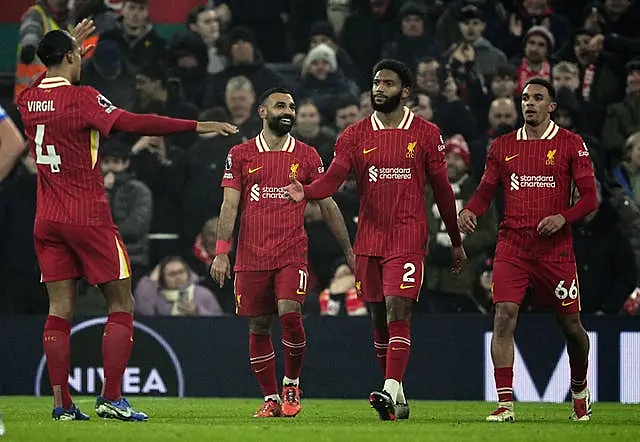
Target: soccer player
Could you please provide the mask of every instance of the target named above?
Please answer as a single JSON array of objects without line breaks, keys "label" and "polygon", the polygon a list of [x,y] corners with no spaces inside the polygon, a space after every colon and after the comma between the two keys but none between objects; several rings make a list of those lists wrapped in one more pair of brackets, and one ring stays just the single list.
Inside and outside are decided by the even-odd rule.
[{"label": "soccer player", "polygon": [[[502,185],[505,195],[505,216],[500,226],[494,262],[492,291],[495,313],[491,350],[499,406],[486,420],[496,422],[514,421],[513,389],[514,335],[519,307],[528,286],[533,284],[533,303],[553,307],[559,324],[566,338],[570,364],[573,405],[572,420],[590,421],[591,408],[587,377],[589,345],[588,336],[581,323],[579,289],[570,225],[597,209],[598,205],[593,168],[589,153],[581,137],[560,127],[550,119],[550,114],[556,109],[554,88],[547,80],[533,79],[525,84],[522,95],[522,106],[525,122],[524,126],[493,141],[486,162],[486,169],[478,189],[459,215],[459,227],[465,233],[470,234],[475,230],[478,217],[485,213],[498,187]],[[581,198],[574,206],[570,204],[573,184],[578,188]]]},{"label": "soccer player", "polygon": [[[103,336],[104,384],[95,406],[99,417],[133,421],[147,420],[147,415],[133,409],[121,393],[122,378],[133,344],[133,300],[131,292],[129,260],[121,238],[113,222],[104,188],[99,159],[101,137],[117,130],[147,135],[160,135],[184,131],[234,133],[236,128],[225,123],[186,121],[150,115],[135,115],[115,107],[95,89],[85,86],[72,86],[80,77],[82,51],[74,37],[65,31],[56,30],[47,33],[39,44],[37,55],[47,68],[46,75],[37,85],[24,91],[18,98],[18,107],[24,121],[25,131],[37,165],[37,202],[34,232],[36,252],[49,297],[49,314],[44,329],[43,342],[53,394],[54,407],[52,414],[53,420],[87,420],[88,416],[80,411],[73,403],[68,384],[70,365],[70,332],[79,277],[86,276],[90,284],[99,286],[104,294],[109,314]],[[77,35],[82,35],[83,27],[93,28],[92,22],[83,22]]]},{"label": "soccer player", "polygon": [[428,178],[432,186],[437,204],[452,242],[453,268],[459,272],[466,258],[457,224],[454,195],[448,180],[445,156],[445,147],[438,128],[415,114],[401,104],[408,98],[414,78],[407,66],[397,60],[382,60],[374,67],[371,100],[375,111],[372,115],[348,127],[338,139],[333,162],[325,175],[311,184],[304,186],[295,178],[287,188],[288,195],[294,201],[322,199],[336,192],[351,170],[355,171],[360,200],[358,228],[355,244],[356,264],[356,288],[370,307],[374,330],[374,348],[381,369],[386,379],[382,390],[372,392],[368,398],[382,420],[408,418],[409,411],[401,384],[409,358],[410,346],[410,321],[413,304],[418,299],[423,277],[423,268],[428,233],[425,203],[425,186]]},{"label": "soccer player", "polygon": [[[229,252],[239,206],[242,210],[235,267],[235,286],[236,314],[249,318],[249,342],[250,364],[262,390],[265,401],[253,417],[295,417],[301,410],[299,381],[306,345],[306,337],[301,315],[301,307],[306,295],[308,279],[307,264],[307,238],[304,226],[305,204],[290,205],[284,190],[292,175],[304,182],[310,182],[324,172],[322,161],[316,150],[289,135],[296,117],[294,98],[286,88],[268,89],[260,98],[258,110],[264,128],[258,136],[231,149],[226,161],[226,170],[223,177],[224,199],[221,207],[215,256],[210,274],[222,286],[226,277],[230,276]],[[353,268],[354,258],[347,230],[342,216],[333,198],[326,198],[319,202],[323,217],[345,253],[348,265]],[[274,351],[270,333],[273,317],[277,312],[281,326],[285,363],[282,398],[278,395]]]}]

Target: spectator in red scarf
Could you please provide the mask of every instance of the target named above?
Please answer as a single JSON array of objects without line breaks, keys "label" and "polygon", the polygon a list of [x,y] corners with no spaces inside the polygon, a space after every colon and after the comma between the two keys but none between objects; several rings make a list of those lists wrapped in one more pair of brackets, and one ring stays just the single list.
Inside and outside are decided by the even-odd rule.
[{"label": "spectator in red scarf", "polygon": [[547,80],[551,80],[551,65],[549,57],[553,50],[555,45],[555,41],[553,36],[547,28],[543,26],[533,26],[526,34],[524,40],[524,56],[519,62],[517,66],[517,84],[516,91],[521,92],[526,82],[533,78],[543,78]]}]

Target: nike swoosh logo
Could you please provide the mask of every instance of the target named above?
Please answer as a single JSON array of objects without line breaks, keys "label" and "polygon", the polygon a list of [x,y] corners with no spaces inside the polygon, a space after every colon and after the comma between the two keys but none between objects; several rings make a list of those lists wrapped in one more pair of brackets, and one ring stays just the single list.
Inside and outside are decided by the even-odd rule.
[{"label": "nike swoosh logo", "polygon": [[261,167],[253,168],[249,168],[248,173],[251,174],[252,174],[258,171],[264,167],[262,165]]},{"label": "nike swoosh logo", "polygon": [[393,351],[397,351],[406,350],[405,348],[401,348],[391,347],[392,352]]},{"label": "nike swoosh logo", "polygon": [[508,162],[519,156],[519,154],[515,154],[517,155],[507,156],[505,158],[505,162]]},{"label": "nike swoosh logo", "polygon": [[264,366],[266,367],[264,367],[260,369],[255,370],[254,373],[256,373],[256,374],[261,372],[267,369],[269,367]]},{"label": "nike swoosh logo", "polygon": [[304,291],[298,290],[295,292],[299,295],[304,295],[307,293]]},{"label": "nike swoosh logo", "polygon": [[400,289],[404,290],[405,289],[413,288],[416,286],[414,285],[407,285],[401,284],[400,287]]},{"label": "nike swoosh logo", "polygon": [[362,150],[363,155],[366,155],[371,152],[377,149],[377,147],[376,147],[369,149],[363,148],[363,152]]},{"label": "nike swoosh logo", "polygon": [[568,306],[574,303],[576,301],[574,300],[569,302],[564,301],[562,302],[562,306]]}]

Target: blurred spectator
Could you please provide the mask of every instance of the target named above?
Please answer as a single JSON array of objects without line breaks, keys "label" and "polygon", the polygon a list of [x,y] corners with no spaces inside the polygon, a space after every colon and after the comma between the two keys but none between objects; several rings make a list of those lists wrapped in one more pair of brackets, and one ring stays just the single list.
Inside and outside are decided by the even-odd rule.
[{"label": "blurred spectator", "polygon": [[[182,191],[182,199],[181,214],[182,220],[181,237],[183,256],[191,254],[193,243],[206,221],[216,215],[222,202],[223,191],[220,186],[224,172],[226,156],[233,145],[242,143],[247,140],[237,135],[225,137],[214,135],[199,135],[196,142],[189,149],[187,153],[187,179]],[[229,117],[222,108],[213,108],[202,113],[199,119],[207,121],[228,121]]]},{"label": "blurred spectator", "polygon": [[67,0],[36,0],[35,4],[27,9],[21,19],[19,40],[17,53],[18,57],[15,73],[15,80],[14,101],[23,90],[27,88],[33,79],[46,70],[45,66],[41,62],[36,55],[37,47],[43,36],[49,31],[58,29],[71,30],[71,25]]},{"label": "blurred spectator", "polygon": [[[223,104],[227,81],[233,77],[244,76],[250,80],[253,86],[255,94],[259,96],[266,90],[272,87],[283,86],[283,80],[280,76],[264,65],[264,60],[258,48],[255,34],[250,29],[239,27],[231,30],[227,37],[227,45],[225,51],[229,58],[229,63],[225,69],[207,78],[205,88],[205,95],[203,99],[203,108],[209,108]],[[268,31],[267,35],[271,35]]]},{"label": "blurred spectator", "polygon": [[220,45],[220,23],[217,15],[214,9],[202,5],[194,8],[189,12],[186,25],[191,32],[197,34],[206,47],[208,63],[206,71],[210,74],[214,74],[221,71],[226,67],[227,61],[225,56],[221,54]]},{"label": "blurred spectator", "polygon": [[137,314],[149,316],[218,316],[222,314],[222,310],[219,305],[215,296],[210,290],[198,284],[195,275],[183,258],[176,256],[169,256],[162,260],[154,269],[149,276],[142,277],[135,290],[135,309]]},{"label": "blurred spectator", "polygon": [[309,32],[310,36],[309,41],[309,46],[305,49],[307,52],[298,52],[293,59],[293,63],[300,67],[302,67],[304,61],[308,51],[321,44],[325,44],[335,50],[338,67],[346,77],[356,80],[358,77],[358,71],[346,50],[338,46],[335,33],[329,22],[321,21],[313,24]]},{"label": "blurred spectator", "polygon": [[189,31],[184,33],[174,35],[167,48],[167,64],[169,69],[168,78],[178,78],[180,95],[189,102],[201,107],[205,87],[204,83],[207,76],[207,67],[209,63],[208,54],[208,50],[198,34]]},{"label": "blurred spectator", "polygon": [[603,125],[602,140],[603,146],[608,156],[610,164],[619,162],[623,154],[626,139],[632,134],[640,129],[640,56],[627,63],[627,86],[626,95],[622,102],[613,104],[607,108],[607,114]]},{"label": "blurred spectator", "polygon": [[579,90],[575,93],[580,96],[582,101],[591,104],[591,111],[595,113],[592,119],[599,124],[594,128],[594,133],[600,133],[606,107],[613,103],[619,102],[623,97],[623,89],[620,75],[616,73],[618,65],[612,57],[592,48],[590,43],[595,34],[582,29],[576,31],[574,38],[574,55],[580,71],[580,79]]},{"label": "blurred spectator", "polygon": [[516,59],[517,73],[517,84],[516,89],[519,94],[528,80],[534,78],[542,78],[547,80],[551,80],[551,69],[550,56],[555,45],[555,41],[553,36],[545,26],[533,26],[526,34],[524,38],[524,56],[520,59]]},{"label": "blurred spectator", "polygon": [[48,302],[43,285],[40,282],[40,272],[35,252],[33,240],[33,232],[36,202],[36,176],[37,168],[34,160],[28,151],[25,151],[20,162],[15,166],[8,177],[1,182],[0,189],[0,264],[0,277],[2,281],[0,288],[0,315],[32,314],[45,315],[48,310]]},{"label": "blurred spectator", "polygon": [[312,99],[316,105],[324,121],[329,122],[334,119],[336,104],[336,97],[347,95],[357,96],[359,92],[354,82],[348,79],[338,69],[335,51],[325,44],[320,44],[310,51],[305,59],[302,74],[295,91],[297,100]]},{"label": "blurred spectator", "polygon": [[[327,11],[330,1],[325,0],[308,2],[308,0],[290,0],[290,16],[287,24],[288,38],[288,46],[292,55],[292,61],[300,60],[309,49],[308,43],[311,37],[310,31],[315,22],[326,21],[327,17]],[[335,36],[335,31],[332,25],[328,23],[331,34]],[[348,0],[346,2],[348,7]]]},{"label": "blurred spectator", "polygon": [[98,90],[116,106],[128,110],[132,110],[134,105],[136,95],[135,86],[135,78],[129,70],[120,52],[117,42],[109,38],[103,38],[99,40],[95,50],[93,56],[83,62],[81,76],[81,84],[91,86]]},{"label": "blurred spectator", "polygon": [[477,131],[477,124],[473,115],[458,95],[458,88],[455,81],[446,67],[441,65],[436,59],[429,58],[423,60],[419,63],[416,78],[417,86],[425,90],[429,96],[434,115],[432,121],[439,126],[445,136],[449,137],[457,133],[462,134],[465,139],[475,139]]},{"label": "blurred spectator", "polygon": [[363,316],[368,314],[367,308],[364,302],[359,299],[356,287],[355,277],[347,265],[343,264],[337,268],[328,287],[321,292],[319,296],[319,301],[320,315],[331,316]]},{"label": "blurred spectator", "polygon": [[414,72],[420,60],[429,57],[437,58],[442,54],[443,48],[434,36],[427,28],[426,17],[426,11],[423,5],[411,1],[404,4],[400,9],[398,15],[398,19],[401,24],[401,35],[394,40],[385,44],[382,48],[380,58],[390,58],[399,60],[406,64]]},{"label": "blurred spectator", "polygon": [[373,112],[373,109],[371,99],[371,84],[360,94],[360,108],[361,114],[360,118],[367,118],[371,116]]},{"label": "blurred spectator", "polygon": [[303,101],[297,105],[296,114],[296,122],[291,135],[316,148],[323,162],[325,169],[328,168],[334,156],[334,146],[336,139],[336,133],[329,128],[320,124],[321,118],[318,110],[312,100]]},{"label": "blurred spectator", "polygon": [[634,9],[633,0],[605,0],[604,4],[607,15],[607,30],[609,33],[613,33],[627,37],[637,37],[640,24],[640,20],[637,14],[637,9]]},{"label": "blurred spectator", "polygon": [[131,277],[133,286],[148,270],[149,249],[148,238],[150,224],[152,216],[152,196],[150,190],[145,184],[134,178],[133,174],[129,170],[130,160],[129,162],[130,150],[126,145],[112,140],[104,145],[101,158],[101,166],[104,177],[104,185],[111,209],[113,220],[121,235],[129,256],[131,267]]},{"label": "blurred spectator", "polygon": [[[287,47],[286,28],[285,24],[288,20],[289,0],[214,0],[213,2],[217,7],[224,6],[225,12],[217,9],[218,15],[224,14],[224,19],[229,20],[232,28],[243,27],[250,29],[256,35],[269,37],[261,38],[255,42],[266,62],[270,63],[279,62],[286,62],[290,60],[289,52]],[[261,90],[258,95],[262,94]]]},{"label": "blurred spectator", "polygon": [[339,97],[336,107],[334,122],[338,136],[341,135],[348,126],[355,123],[360,120],[360,109],[358,100],[352,96],[347,96],[343,97]]},{"label": "blurred spectator", "polygon": [[[152,113],[177,118],[195,120],[197,116],[198,110],[193,104],[183,100],[176,88],[170,88],[163,65],[149,64],[141,67],[136,76],[136,84],[137,98],[134,111],[144,113]],[[186,150],[196,141],[196,135],[193,131],[168,136],[167,138],[174,145]],[[137,140],[137,136],[131,134],[126,136],[131,145]]]},{"label": "blurred spectator", "polygon": [[100,38],[112,38],[117,42],[130,70],[134,73],[142,66],[152,62],[157,63],[165,60],[166,52],[166,41],[157,34],[152,24],[148,19],[149,12],[148,8],[149,0],[122,0],[121,16],[117,22],[115,30],[104,32]]},{"label": "blurred spectator", "polygon": [[225,94],[225,104],[231,118],[230,121],[238,127],[239,131],[239,136],[247,139],[255,137],[261,130],[262,124],[255,111],[255,106],[256,96],[250,80],[243,76],[232,77],[227,83]]},{"label": "blurred spectator", "polygon": [[517,85],[517,73],[513,67],[509,65],[499,65],[491,75],[487,76],[487,84],[489,88],[489,97],[491,100],[497,98],[510,98],[514,99],[517,95],[516,91]]},{"label": "blurred spectator", "polygon": [[585,5],[582,15],[581,27],[595,34],[601,34],[606,32],[608,28],[608,15],[604,6],[600,1],[592,1]]},{"label": "blurred spectator", "polygon": [[590,126],[591,116],[589,112],[588,104],[582,103],[570,88],[561,86],[556,91],[556,109],[553,114],[553,120],[561,127],[580,134],[588,147],[593,150],[599,158],[603,156],[601,145],[598,140],[591,136],[593,132]]},{"label": "blurred spectator", "polygon": [[459,28],[457,25],[459,18],[459,13],[462,8],[470,5],[476,7],[481,11],[484,21],[486,27],[483,33],[484,37],[495,44],[502,43],[501,39],[504,33],[503,29],[506,22],[507,12],[503,4],[500,0],[454,0],[449,3],[446,9],[439,18],[437,24],[437,34],[444,47],[449,48],[456,42],[460,41],[462,36]]},{"label": "blurred spectator", "polygon": [[355,64],[359,69],[359,74],[357,82],[359,88],[363,90],[371,88],[371,71],[373,67],[379,60],[383,44],[391,41],[395,38],[397,22],[396,18],[398,9],[402,2],[398,0],[369,0],[368,7],[355,8],[345,21],[340,40],[340,46],[346,50]]},{"label": "blurred spectator", "polygon": [[185,152],[181,149],[171,145],[165,137],[143,136],[131,147],[131,169],[137,178],[148,187],[151,192],[152,198],[153,215],[151,219],[149,239],[149,267],[155,266],[163,257],[180,253],[179,235],[181,223],[181,213],[179,209],[181,205],[182,192],[186,179],[187,169],[186,165]]},{"label": "blurred spectator", "polygon": [[412,88],[409,98],[407,102],[407,106],[417,115],[428,121],[432,121],[433,117],[433,110],[431,104],[431,100],[428,94],[424,90],[417,88]]},{"label": "blurred spectator", "polygon": [[482,78],[495,71],[496,66],[504,65],[508,62],[505,54],[484,37],[484,33],[486,26],[482,10],[473,5],[467,5],[458,10],[458,24],[462,38],[455,44],[450,57],[450,64],[457,63],[466,71],[474,70]]},{"label": "blurred spectator", "polygon": [[[632,251],[628,240],[616,226],[617,222],[615,210],[605,201],[601,201],[600,185],[598,181],[598,196],[601,203],[599,209],[577,223],[573,227],[573,239],[578,275],[580,282],[580,299],[582,311],[586,313],[606,313],[615,314],[619,313],[626,299],[636,286],[638,280]],[[574,201],[579,200],[579,192],[575,188],[574,193]]]},{"label": "blurred spectator", "polygon": [[[469,260],[461,273],[454,276],[451,271],[452,260],[451,255],[452,246],[430,187],[426,195],[429,235],[426,274],[426,284],[427,294],[423,308],[427,308],[430,313],[478,312],[479,308],[473,297],[476,281],[481,272],[482,265],[495,245],[497,230],[497,224],[494,211],[491,207],[484,216],[479,219],[478,226],[474,235],[467,237],[463,236],[463,244]],[[466,141],[458,134],[446,141],[446,156],[448,176],[456,199],[457,211],[462,209],[477,187],[478,181],[469,174],[470,156]]]},{"label": "blurred spectator", "polygon": [[96,28],[95,36],[89,38],[89,44],[96,44],[98,40],[99,35],[106,31],[115,29],[118,16],[110,7],[108,7],[104,0],[73,0],[71,14],[72,19],[75,24],[79,23],[84,19],[89,19],[93,20]]},{"label": "blurred spectator", "polygon": [[613,174],[616,180],[625,190],[629,198],[633,199],[636,205],[640,206],[640,132],[635,132],[627,138],[626,145],[627,153],[624,161],[613,169]]},{"label": "blurred spectator", "polygon": [[[525,45],[529,32],[533,28],[543,28],[549,33],[551,42],[558,42],[558,47],[560,53],[562,51],[562,47],[570,42],[571,32],[571,27],[569,21],[564,17],[558,14],[554,13],[548,0],[522,0],[522,8],[513,13],[509,16],[506,35],[503,37],[504,45],[502,48],[508,56],[514,55]],[[555,45],[552,43],[547,46],[547,56],[550,57]]]}]

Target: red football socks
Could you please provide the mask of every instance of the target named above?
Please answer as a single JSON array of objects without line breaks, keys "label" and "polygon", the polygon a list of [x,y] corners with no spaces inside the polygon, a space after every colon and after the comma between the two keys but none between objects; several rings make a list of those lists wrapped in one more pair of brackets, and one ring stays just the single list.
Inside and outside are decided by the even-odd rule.
[{"label": "red football socks", "polygon": [[251,367],[259,383],[264,397],[277,395],[278,391],[276,378],[275,355],[270,335],[256,334],[249,332],[249,350]]},{"label": "red football socks", "polygon": [[389,342],[389,330],[385,327],[386,328],[374,329],[374,348],[377,360],[384,378],[386,374],[387,354],[387,350]]},{"label": "red football socks", "polygon": [[587,379],[588,361],[583,363],[577,363],[579,364],[570,363],[571,377],[571,390],[575,393],[579,393],[583,391],[587,386]]},{"label": "red football socks", "polygon": [[513,402],[513,367],[502,367],[500,368],[494,368],[494,375],[497,393],[499,402]]},{"label": "red football socks", "polygon": [[292,379],[297,379],[300,377],[306,346],[306,336],[302,321],[301,313],[295,312],[288,312],[279,317],[282,331],[282,342],[284,350],[285,368],[285,377]]},{"label": "red football socks", "polygon": [[401,320],[388,322],[389,340],[387,351],[386,372],[386,379],[394,379],[401,383],[409,360],[411,340],[410,339],[410,327],[409,322]]},{"label": "red football socks", "polygon": [[102,353],[104,369],[104,380],[102,392],[102,396],[106,399],[112,401],[120,400],[121,392],[122,377],[126,368],[131,352],[133,344],[133,316],[125,312],[115,312],[110,314],[104,329],[102,344]]},{"label": "red football socks", "polygon": [[66,409],[70,409],[73,403],[70,393],[68,382],[70,367],[70,337],[71,323],[67,320],[57,316],[49,315],[47,318],[43,334],[43,346],[46,357],[49,376],[53,394],[54,407],[62,407]]}]

